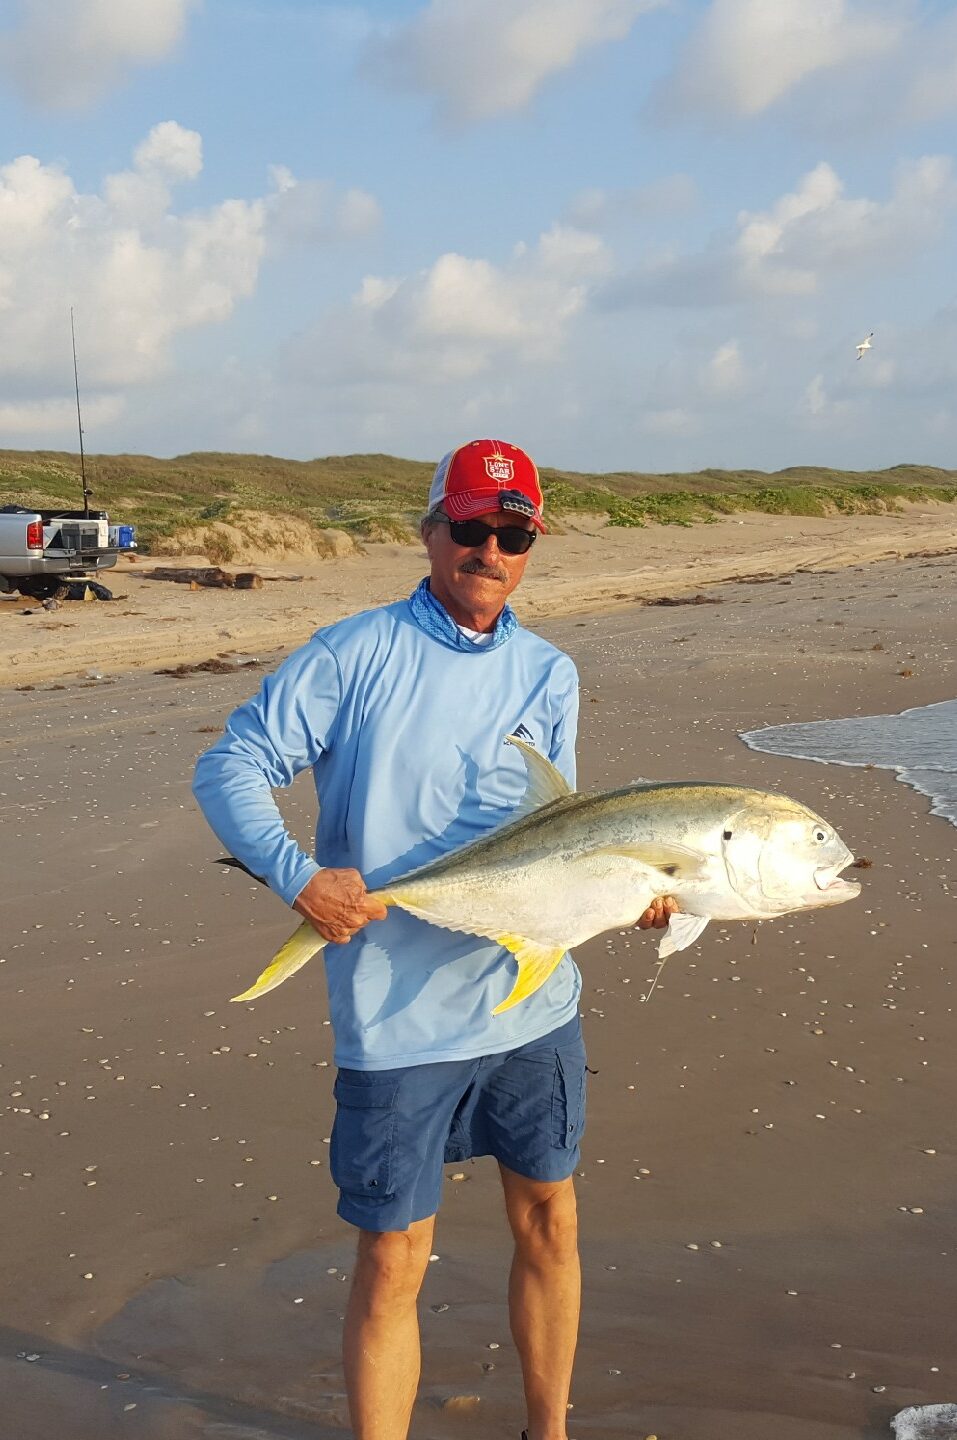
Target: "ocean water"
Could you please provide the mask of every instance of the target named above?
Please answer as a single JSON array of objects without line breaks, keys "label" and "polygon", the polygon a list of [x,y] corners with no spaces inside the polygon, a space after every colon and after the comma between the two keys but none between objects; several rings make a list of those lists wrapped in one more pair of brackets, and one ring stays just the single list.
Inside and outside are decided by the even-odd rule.
[{"label": "ocean water", "polygon": [[897,778],[931,799],[931,812],[957,825],[957,699],[890,714],[775,726],[743,733],[739,737],[752,749],[766,753],[851,766],[871,766],[896,770]]}]

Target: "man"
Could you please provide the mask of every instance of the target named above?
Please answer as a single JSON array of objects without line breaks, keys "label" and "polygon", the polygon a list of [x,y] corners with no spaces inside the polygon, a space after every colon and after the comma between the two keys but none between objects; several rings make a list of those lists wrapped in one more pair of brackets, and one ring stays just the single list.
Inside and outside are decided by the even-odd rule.
[{"label": "man", "polygon": [[[338,1068],[330,1166],[340,1193],[338,1213],[360,1231],[344,1334],[344,1369],[356,1440],[406,1440],[418,1382],[420,1357],[416,1301],[430,1254],[444,1163],[490,1154],[498,1163],[515,1249],[509,1284],[510,1320],[524,1375],[529,1440],[566,1440],[566,1413],[578,1323],[580,1284],[573,1177],[584,1123],[585,1061],[578,1009],[580,974],[567,954],[541,990],[497,1018],[491,1012],[513,987],[515,961],[495,943],[438,928],[374,900],[366,893],[507,821],[526,788],[524,761],[503,738],[515,732],[533,744],[574,784],[578,681],[571,659],[519,625],[507,603],[543,527],[540,478],[530,457],[512,444],[479,439],[450,452],[436,468],[421,529],[431,571],[410,598],[322,629],[265,681],[258,695],[231,715],[224,737],[198,761],[194,791],[212,827],[234,855],[307,918],[331,945],[324,952]],[[314,860],[285,831],[270,791],[312,766],[320,807]],[[659,899],[637,922],[665,926],[673,902]]]}]

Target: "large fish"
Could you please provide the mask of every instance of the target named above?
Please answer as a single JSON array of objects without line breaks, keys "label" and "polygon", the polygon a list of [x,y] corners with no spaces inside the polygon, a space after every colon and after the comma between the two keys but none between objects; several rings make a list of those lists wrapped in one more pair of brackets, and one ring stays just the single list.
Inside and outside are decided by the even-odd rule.
[{"label": "large fish", "polygon": [[[521,739],[506,737],[524,755],[530,779],[520,808],[499,828],[372,893],[387,906],[397,906],[434,925],[491,939],[513,953],[519,969],[513,990],[492,1013],[502,1013],[535,992],[555,969],[566,950],[610,928],[632,925],[656,895],[674,895],[682,912],[672,916],[658,948],[662,958],[695,942],[710,920],[763,920],[799,910],[838,904],[857,896],[861,886],[838,877],[854,858],[833,828],[803,805],[784,796],[730,785],[697,783],[641,783],[591,796],[573,792],[556,768]],[[327,943],[308,921],[301,925],[250,989],[233,999],[248,1002],[279,986]]]}]

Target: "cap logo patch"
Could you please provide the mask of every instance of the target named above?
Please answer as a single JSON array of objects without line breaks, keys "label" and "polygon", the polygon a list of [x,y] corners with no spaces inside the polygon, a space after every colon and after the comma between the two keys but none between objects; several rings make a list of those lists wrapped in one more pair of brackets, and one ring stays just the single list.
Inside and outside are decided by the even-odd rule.
[{"label": "cap logo patch", "polygon": [[514,464],[511,459],[501,455],[496,454],[484,457],[485,468],[489,478],[501,485],[510,483],[514,478]]}]

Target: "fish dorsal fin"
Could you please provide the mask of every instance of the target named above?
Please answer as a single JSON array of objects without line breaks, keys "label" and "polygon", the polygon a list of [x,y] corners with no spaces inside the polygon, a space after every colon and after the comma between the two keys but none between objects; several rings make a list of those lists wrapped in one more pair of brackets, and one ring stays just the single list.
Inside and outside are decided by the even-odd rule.
[{"label": "fish dorsal fin", "polygon": [[547,947],[521,936],[510,934],[495,935],[495,940],[515,956],[518,964],[518,975],[512,990],[506,999],[492,1010],[492,1015],[499,1015],[527,998],[540,988],[556,968],[566,952],[564,947]]},{"label": "fish dorsal fin", "polygon": [[700,935],[709,922],[709,918],[679,912],[671,915],[667,928],[660,942],[658,952],[659,958],[664,959],[670,955],[691,945]]},{"label": "fish dorsal fin", "polygon": [[514,819],[530,814],[555,800],[574,793],[564,777],[550,761],[517,735],[506,736],[506,743],[513,745],[522,753],[528,772],[528,784],[524,795],[517,809],[509,818]]},{"label": "fish dorsal fin", "polygon": [[593,854],[623,855],[636,860],[642,864],[662,872],[663,877],[669,879],[688,879],[699,875],[707,864],[708,857],[700,852],[672,841],[657,841],[652,840],[602,847]]}]

